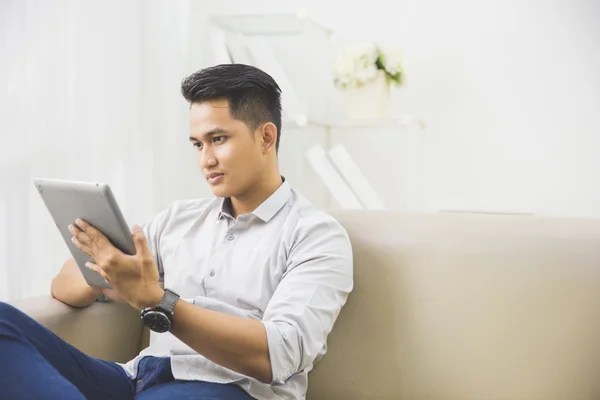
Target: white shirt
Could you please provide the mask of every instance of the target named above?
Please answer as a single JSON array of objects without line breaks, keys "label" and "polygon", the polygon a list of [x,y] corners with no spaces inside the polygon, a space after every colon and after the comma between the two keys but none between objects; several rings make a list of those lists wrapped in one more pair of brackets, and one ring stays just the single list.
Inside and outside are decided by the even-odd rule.
[{"label": "white shirt", "polygon": [[177,201],[143,227],[166,287],[179,294],[181,298],[203,308],[261,321],[266,329],[273,379],[270,385],[218,365],[200,355],[170,333],[151,333],[150,344],[140,355],[122,366],[131,378],[135,377],[139,360],[144,356],[170,356],[174,378],[184,380],[200,380],[221,383],[235,383],[257,399],[303,399],[306,395],[308,373],[327,350],[326,340],[340,311],[353,287],[353,262],[351,245],[346,231],[333,217],[316,209],[284,180],[282,185],[252,213],[241,215],[236,219],[231,216],[229,199],[204,199]]}]

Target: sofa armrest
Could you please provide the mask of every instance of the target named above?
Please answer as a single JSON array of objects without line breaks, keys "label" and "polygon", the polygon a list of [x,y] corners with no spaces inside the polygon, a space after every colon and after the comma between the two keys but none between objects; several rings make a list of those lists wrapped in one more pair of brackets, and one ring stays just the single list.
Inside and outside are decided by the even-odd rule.
[{"label": "sofa armrest", "polygon": [[31,317],[80,350],[91,356],[105,360],[119,362],[125,362],[133,358],[139,353],[142,339],[142,323],[138,312],[125,303],[103,302],[97,302],[86,308],[77,308],[71,307],[47,295],[13,302],[10,303]]}]

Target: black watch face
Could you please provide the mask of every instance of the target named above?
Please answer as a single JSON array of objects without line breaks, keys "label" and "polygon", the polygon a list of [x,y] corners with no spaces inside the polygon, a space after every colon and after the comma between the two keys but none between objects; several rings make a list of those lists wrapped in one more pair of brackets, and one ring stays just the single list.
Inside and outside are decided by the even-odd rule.
[{"label": "black watch face", "polygon": [[145,326],[152,330],[156,332],[163,333],[169,331],[171,326],[171,322],[165,313],[158,311],[147,311],[143,316],[143,321]]}]

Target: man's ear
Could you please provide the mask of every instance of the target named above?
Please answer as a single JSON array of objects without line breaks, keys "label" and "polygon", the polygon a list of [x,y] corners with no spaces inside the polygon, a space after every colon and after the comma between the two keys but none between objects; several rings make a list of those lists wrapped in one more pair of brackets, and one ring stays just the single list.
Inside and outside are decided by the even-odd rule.
[{"label": "man's ear", "polygon": [[263,152],[264,155],[271,151],[275,151],[276,147],[277,136],[278,134],[276,126],[273,123],[269,122],[262,126],[261,131],[260,130]]}]

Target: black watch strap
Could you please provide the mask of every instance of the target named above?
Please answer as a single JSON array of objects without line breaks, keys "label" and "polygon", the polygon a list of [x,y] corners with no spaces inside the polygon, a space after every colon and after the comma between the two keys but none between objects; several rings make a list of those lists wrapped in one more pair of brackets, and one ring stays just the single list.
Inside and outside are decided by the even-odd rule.
[{"label": "black watch strap", "polygon": [[161,301],[156,308],[166,312],[169,316],[173,314],[175,305],[180,297],[179,295],[169,289],[165,289],[165,292]]}]

